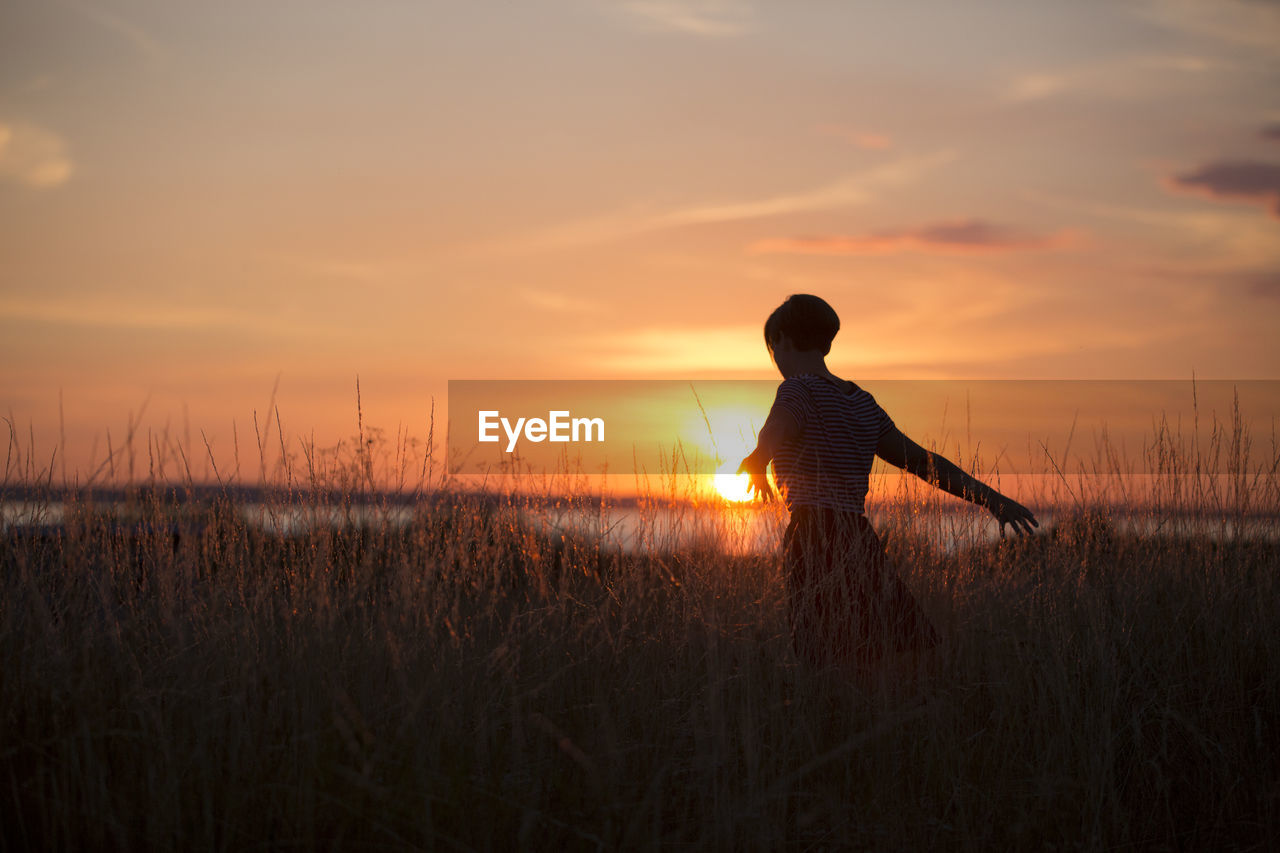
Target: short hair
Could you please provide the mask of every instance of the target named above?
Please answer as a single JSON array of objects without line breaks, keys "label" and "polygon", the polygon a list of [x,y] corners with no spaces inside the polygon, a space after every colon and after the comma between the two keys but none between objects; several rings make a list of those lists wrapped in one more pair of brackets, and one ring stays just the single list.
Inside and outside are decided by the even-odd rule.
[{"label": "short hair", "polygon": [[764,336],[766,344],[771,350],[780,335],[785,335],[798,350],[820,350],[824,356],[829,354],[832,341],[841,326],[835,310],[824,300],[811,294],[793,294],[769,316],[764,325]]}]

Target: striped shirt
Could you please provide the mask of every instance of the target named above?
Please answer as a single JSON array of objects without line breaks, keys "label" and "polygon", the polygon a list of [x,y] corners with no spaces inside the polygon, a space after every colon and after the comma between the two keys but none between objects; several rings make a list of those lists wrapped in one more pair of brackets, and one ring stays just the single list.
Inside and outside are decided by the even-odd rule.
[{"label": "striped shirt", "polygon": [[778,448],[773,460],[775,475],[788,510],[800,506],[823,507],[863,514],[870,473],[879,440],[894,427],[893,421],[869,393],[849,381],[841,387],[820,376],[805,374],[786,379],[779,385],[773,406],[790,414],[800,428],[799,436]]}]

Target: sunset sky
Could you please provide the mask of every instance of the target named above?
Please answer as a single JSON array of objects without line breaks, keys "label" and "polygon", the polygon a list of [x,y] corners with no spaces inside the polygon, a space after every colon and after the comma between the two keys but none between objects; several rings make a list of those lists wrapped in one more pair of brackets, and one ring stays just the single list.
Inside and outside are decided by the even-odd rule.
[{"label": "sunset sky", "polygon": [[794,291],[822,294],[844,320],[830,363],[851,378],[1280,378],[1280,4],[1258,0],[865,3],[830,0],[543,0],[539,2],[223,2],[6,0],[0,11],[0,410],[42,454],[64,440],[70,466],[81,469],[140,412],[148,427],[205,436],[223,454],[274,396],[286,430],[327,440],[354,433],[356,376],[366,423],[425,434],[433,396],[441,407],[449,379],[771,377],[759,329],[768,312]]}]

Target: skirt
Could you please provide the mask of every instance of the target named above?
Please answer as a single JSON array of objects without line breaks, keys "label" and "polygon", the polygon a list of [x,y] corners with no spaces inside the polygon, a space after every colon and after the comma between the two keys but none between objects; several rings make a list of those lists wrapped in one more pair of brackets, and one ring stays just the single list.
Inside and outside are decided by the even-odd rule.
[{"label": "skirt", "polygon": [[907,588],[887,564],[882,544],[864,515],[819,507],[795,506],[783,540],[788,584],[788,599],[793,641],[798,657],[813,664],[870,667],[888,655],[930,648],[939,642],[938,634]]}]

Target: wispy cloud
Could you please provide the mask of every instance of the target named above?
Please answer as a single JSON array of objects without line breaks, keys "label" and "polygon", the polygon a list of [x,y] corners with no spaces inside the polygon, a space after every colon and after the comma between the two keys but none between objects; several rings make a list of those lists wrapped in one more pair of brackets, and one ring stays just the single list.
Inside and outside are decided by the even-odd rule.
[{"label": "wispy cloud", "polygon": [[526,289],[520,292],[521,297],[530,305],[553,312],[571,314],[585,314],[600,311],[600,305],[595,302],[555,292],[533,289]]},{"label": "wispy cloud", "polygon": [[621,4],[621,8],[633,21],[652,29],[711,37],[727,37],[740,35],[753,28],[753,18],[750,7],[740,0],[629,0]]},{"label": "wispy cloud", "polygon": [[299,272],[316,278],[375,283],[405,271],[403,266],[397,267],[384,260],[357,260],[326,257],[320,254],[304,255],[281,252],[263,252],[260,257],[265,261],[282,266],[293,272]]},{"label": "wispy cloud", "polygon": [[[921,335],[921,314],[915,305],[897,314],[883,311],[871,316],[846,317],[849,330],[836,337],[830,359],[833,369],[882,375],[952,376],[956,365],[978,366],[994,375],[1008,375],[1010,364],[1029,358],[1052,361],[1055,357],[1071,356],[1078,349],[1080,329],[1088,325],[1091,348],[1137,349],[1157,343],[1171,334],[1169,329],[1128,324],[1099,327],[1066,311],[1027,324],[1016,320],[1044,310],[1041,302],[1026,303],[1025,288],[993,286],[999,297],[982,302],[971,288],[963,288],[941,282],[927,301],[937,307],[931,314],[948,319],[935,327],[936,334]],[[760,324],[693,327],[654,326],[579,339],[578,343],[591,354],[592,365],[617,374],[649,377],[727,375],[775,375],[762,340]]]},{"label": "wispy cloud", "polygon": [[1040,234],[979,219],[965,219],[929,224],[917,227],[888,229],[864,234],[778,238],[758,242],[750,248],[755,253],[787,253],[841,255],[885,254],[905,251],[950,254],[991,253],[1062,248],[1074,242],[1074,234],[1066,231],[1049,234]]},{"label": "wispy cloud", "polygon": [[593,361],[599,366],[624,373],[655,375],[678,373],[693,375],[702,372],[746,371],[770,367],[762,340],[760,326],[755,325],[690,328],[682,327],[651,327],[614,333],[604,337],[593,337],[583,342],[593,354]]},{"label": "wispy cloud", "polygon": [[859,148],[870,150],[887,150],[893,146],[892,137],[884,133],[855,128],[834,124],[824,124],[816,128],[817,132],[824,136],[839,138]]},{"label": "wispy cloud", "polygon": [[1258,48],[1272,56],[1280,54],[1280,4],[1255,0],[1146,0],[1134,7],[1140,16],[1171,29],[1232,44]]},{"label": "wispy cloud", "polygon": [[718,204],[691,207],[672,211],[655,217],[649,222],[648,228],[661,228],[734,221],[782,215],[806,211],[826,209],[865,204],[872,199],[872,187],[866,176],[852,176],[832,183],[796,193]]},{"label": "wispy cloud", "polygon": [[1005,101],[1016,103],[1034,102],[1074,93],[1084,93],[1093,97],[1124,98],[1140,97],[1180,79],[1174,74],[1203,74],[1217,69],[1221,63],[1198,56],[1188,55],[1142,55],[1091,63],[1074,67],[1026,72],[1015,76],[1008,84],[1004,94]]},{"label": "wispy cloud", "polygon": [[911,185],[942,165],[954,160],[955,154],[949,150],[922,156],[906,157],[809,189],[751,199],[687,206],[657,213],[633,210],[561,224],[509,242],[507,248],[519,250],[560,249],[627,237],[664,229],[746,220],[864,205],[874,201],[884,191]]},{"label": "wispy cloud", "polygon": [[1215,199],[1239,200],[1249,202],[1259,202],[1270,206],[1272,215],[1280,219],[1280,164],[1243,160],[1227,160],[1213,162],[1184,173],[1175,175],[1167,180],[1171,189],[1196,193]]},{"label": "wispy cloud", "polygon": [[86,329],[109,329],[139,331],[192,331],[206,329],[246,329],[267,334],[279,333],[280,327],[274,318],[262,315],[230,313],[222,310],[191,307],[144,306],[132,303],[125,305],[118,301],[82,300],[70,302],[9,299],[0,301],[0,318],[25,322]]},{"label": "wispy cloud", "polygon": [[[1142,206],[1034,193],[1026,197],[1054,209],[1070,212],[1074,218],[1086,217],[1103,220],[1095,230],[1116,245],[1123,241],[1136,251],[1154,253],[1151,259],[1167,265],[1172,258],[1183,273],[1198,272],[1207,275],[1231,275],[1280,266],[1280,241],[1276,240],[1275,222],[1250,210],[1224,206]],[[1109,223],[1121,223],[1122,230]]]},{"label": "wispy cloud", "polygon": [[57,133],[29,122],[16,121],[11,122],[0,122],[0,180],[6,180],[37,188],[52,188],[67,183],[75,169],[64,141]]},{"label": "wispy cloud", "polygon": [[159,66],[166,57],[166,52],[162,45],[147,32],[135,23],[116,12],[107,10],[98,5],[92,5],[64,0],[62,5],[74,10],[102,29],[124,40],[144,62],[152,66]]}]

